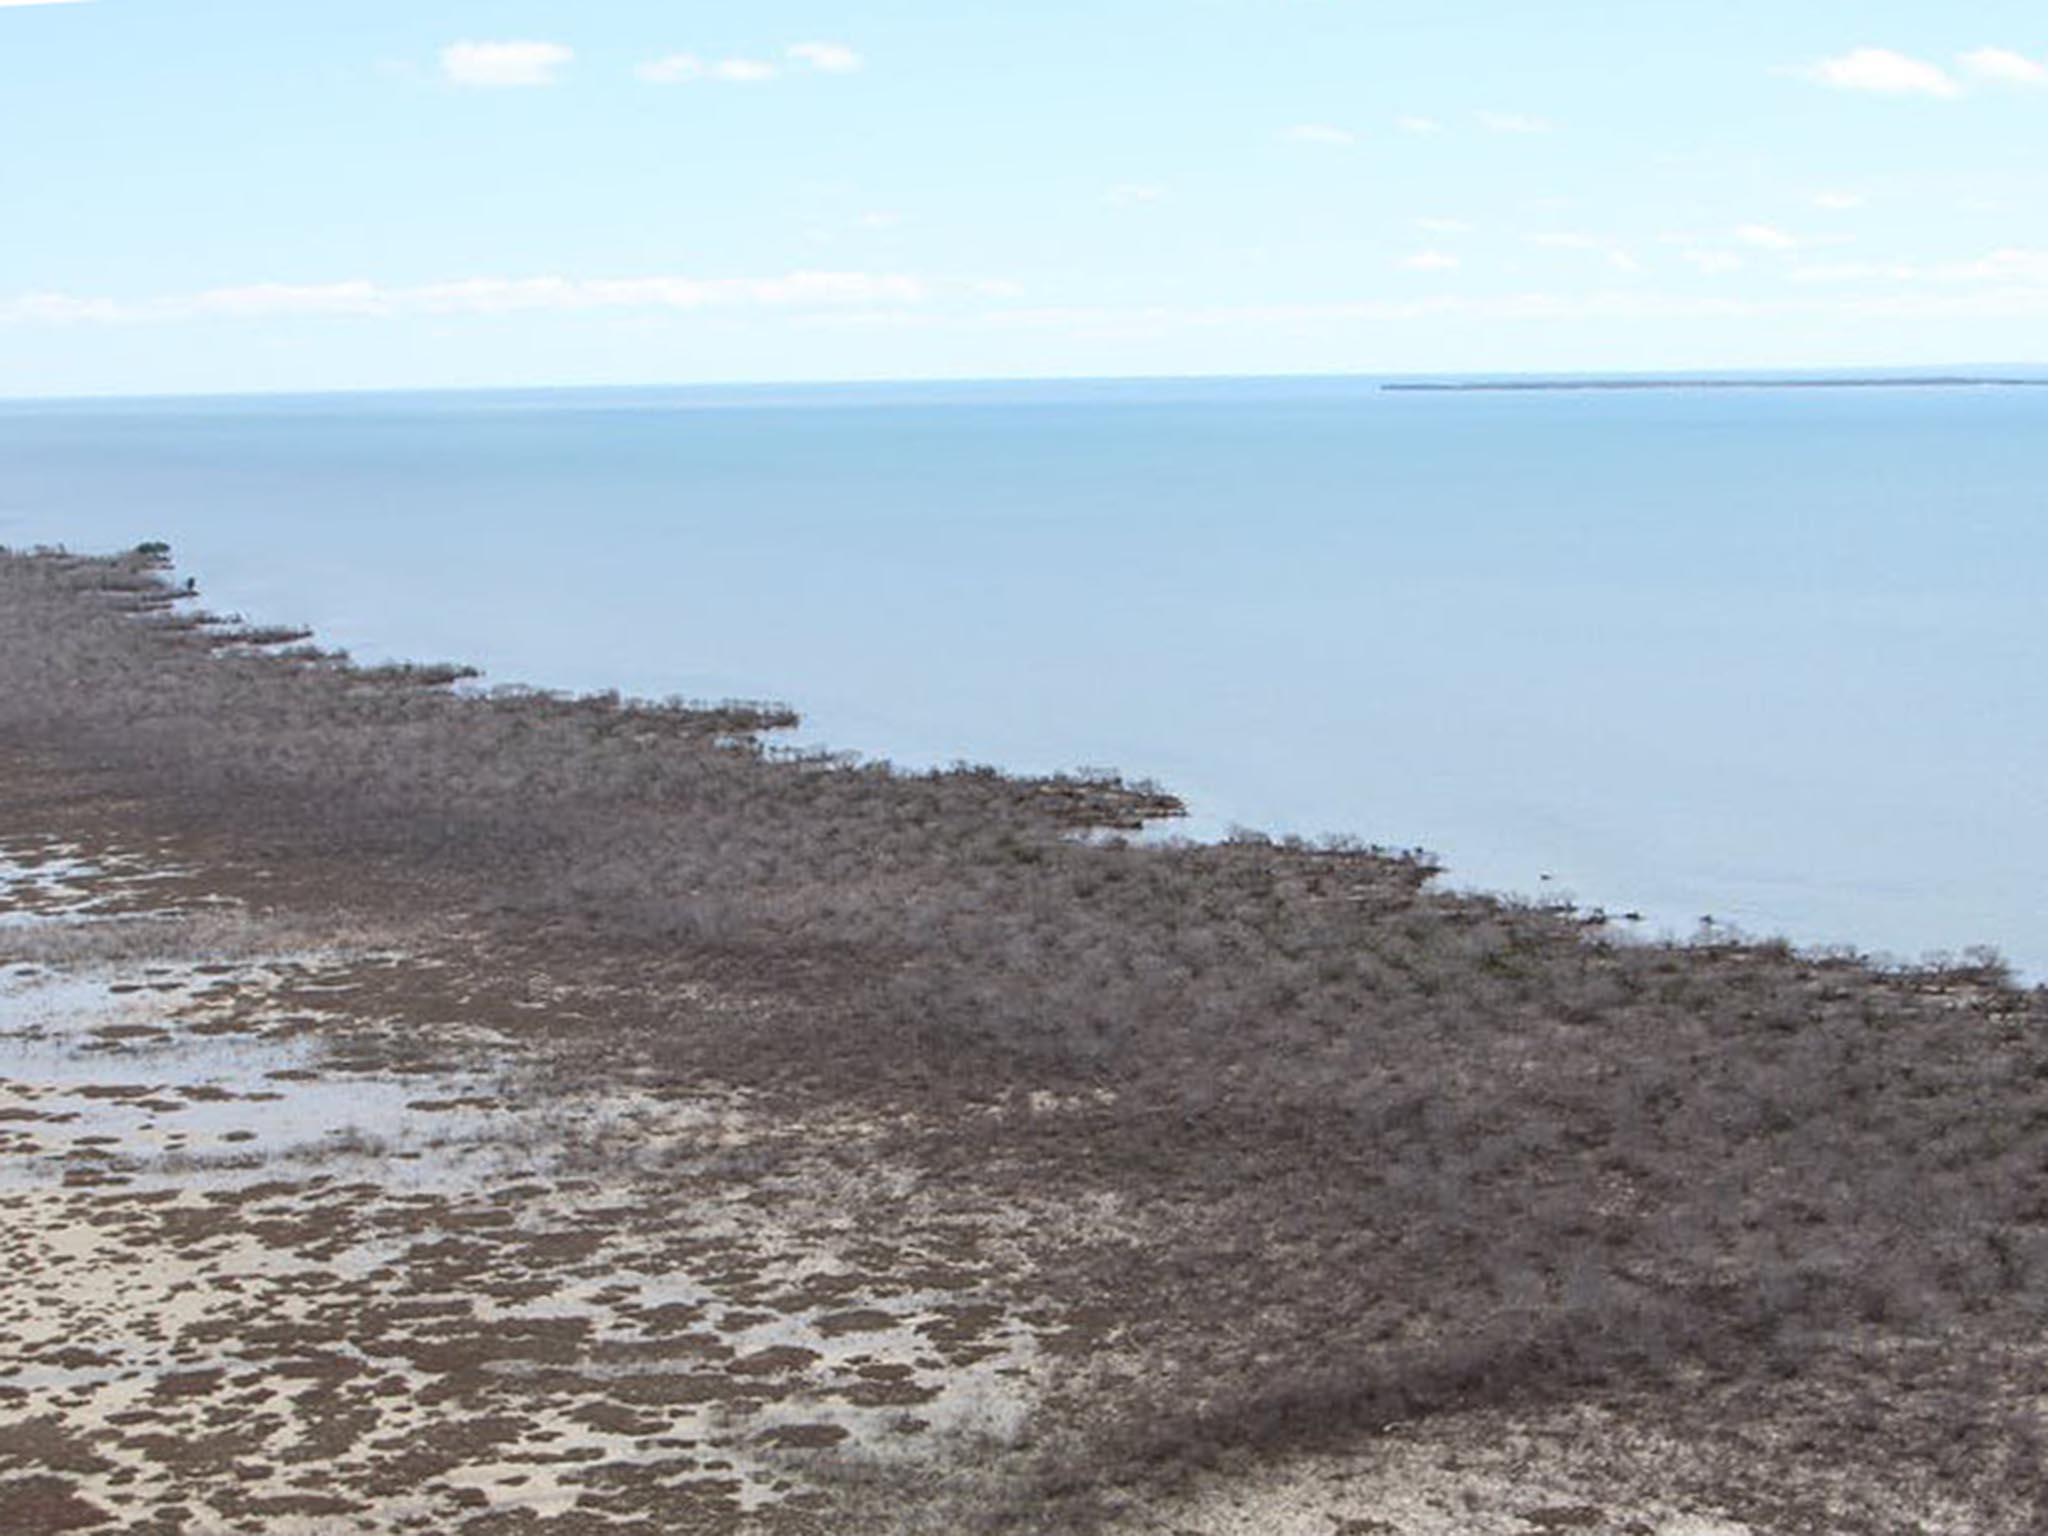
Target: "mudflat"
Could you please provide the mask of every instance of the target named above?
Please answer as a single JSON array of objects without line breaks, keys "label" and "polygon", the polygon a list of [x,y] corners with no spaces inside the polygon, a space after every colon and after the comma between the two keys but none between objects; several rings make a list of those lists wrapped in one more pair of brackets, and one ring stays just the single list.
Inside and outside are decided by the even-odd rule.
[{"label": "mudflat", "polygon": [[1028,779],[972,766],[933,775],[772,748],[785,709],[459,690],[460,667],[358,668],[291,631],[208,616],[174,586],[158,552],[105,557],[0,554],[0,1529],[11,1531],[1524,1532],[2033,1531],[2045,1519],[2043,1325],[2048,1287],[2048,1005],[1985,954],[1907,971],[1735,939],[1662,947],[1617,938],[1598,913],[1437,892],[1423,854],[1351,843],[1158,844],[1125,835],[1176,811],[1170,793],[1104,776]]}]

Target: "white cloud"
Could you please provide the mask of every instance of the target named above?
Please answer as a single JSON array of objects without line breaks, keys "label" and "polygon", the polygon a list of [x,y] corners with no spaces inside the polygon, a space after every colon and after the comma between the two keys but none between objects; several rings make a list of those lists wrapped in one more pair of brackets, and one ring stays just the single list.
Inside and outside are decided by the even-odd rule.
[{"label": "white cloud", "polygon": [[2048,318],[2048,285],[1983,291],[1931,291],[1924,289],[1872,295],[1838,301],[1832,311],[1861,318],[1905,319],[1999,319]]},{"label": "white cloud", "polygon": [[167,313],[250,319],[311,315],[370,317],[393,312],[392,296],[368,281],[356,280],[318,285],[298,285],[271,283],[214,289],[164,303]]},{"label": "white cloud", "polygon": [[2007,247],[1996,250],[1982,258],[1942,269],[1941,275],[1952,281],[1975,282],[2003,282],[2048,285],[2048,248]]},{"label": "white cloud", "polygon": [[1688,249],[1682,253],[1683,259],[1704,275],[1720,275],[1740,270],[1747,265],[1745,258],[1733,252],[1710,249]]},{"label": "white cloud", "polygon": [[1887,49],[1866,47],[1819,61],[1802,72],[1810,78],[1837,89],[1892,95],[1923,95],[1947,98],[1961,94],[1957,83],[1941,66]]},{"label": "white cloud", "polygon": [[1733,237],[1740,243],[1757,249],[1779,251],[1797,250],[1804,242],[1800,238],[1775,227],[1758,223],[1741,225],[1733,231]]},{"label": "white cloud", "polygon": [[1863,207],[1868,202],[1864,193],[1830,190],[1817,193],[1812,200],[1815,206],[1828,211],[1847,211]]},{"label": "white cloud", "polygon": [[1807,289],[1776,297],[1663,290],[1633,285],[1575,292],[1535,291],[1475,296],[1433,287],[1401,299],[1364,299],[1311,303],[1103,306],[1016,306],[959,316],[896,312],[882,317],[893,323],[929,325],[960,324],[993,332],[1062,330],[1104,337],[1155,337],[1244,327],[1268,334],[1277,329],[1318,330],[1337,325],[1425,322],[1451,317],[1540,326],[1596,321],[1695,320],[1776,320],[1794,317],[2048,318],[2048,284],[1990,289],[1863,291],[1835,294]]},{"label": "white cloud", "polygon": [[2015,291],[2048,290],[2048,248],[2008,247],[1993,251],[1982,257],[1933,265],[1904,262],[1826,263],[1803,265],[1793,270],[1792,279],[1804,284],[1842,284],[1879,282],[1930,283],[1958,286],[1977,286]]},{"label": "white cloud", "polygon": [[1608,238],[1580,231],[1540,231],[1525,237],[1527,243],[1540,248],[1594,253],[1604,257],[1609,266],[1620,272],[1633,273],[1641,271],[1641,263],[1634,253]]},{"label": "white cloud", "polygon": [[1357,135],[1348,130],[1326,124],[1296,124],[1285,130],[1285,137],[1296,142],[1335,146],[1350,146],[1357,144]]},{"label": "white cloud", "polygon": [[1121,206],[1144,205],[1158,203],[1166,197],[1167,190],[1163,185],[1152,183],[1122,183],[1110,187],[1104,194],[1104,200],[1112,205]]},{"label": "white cloud", "polygon": [[1433,250],[1423,250],[1411,254],[1401,259],[1399,265],[1408,270],[1422,272],[1444,272],[1458,269],[1462,264],[1461,259],[1454,254]]},{"label": "white cloud", "polygon": [[417,285],[384,285],[360,279],[321,284],[264,283],[216,288],[133,303],[48,293],[31,294],[0,304],[0,318],[11,322],[78,323],[160,322],[199,319],[364,318],[377,319],[417,316],[486,316],[535,312],[688,311],[715,309],[834,310],[918,304],[932,291],[923,279],[901,274],[800,270],[772,277],[744,278],[651,277],[576,279],[551,276],[528,278],[476,278]]},{"label": "white cloud", "polygon": [[706,73],[706,66],[699,57],[686,53],[676,53],[642,63],[635,68],[636,75],[645,82],[662,85],[675,84],[703,77]]},{"label": "white cloud", "polygon": [[1879,280],[1916,281],[1925,275],[1921,268],[1907,263],[1884,264],[1878,263],[1820,263],[1799,266],[1790,273],[1792,281],[1804,284],[1838,284]]},{"label": "white cloud", "polygon": [[678,53],[642,63],[634,71],[640,79],[652,84],[671,85],[702,79],[709,79],[738,84],[761,83],[775,78],[779,72],[773,63],[760,60],[733,58],[708,62],[694,54]]},{"label": "white cloud", "polygon": [[976,317],[977,323],[1003,329],[1084,328],[1103,335],[1150,335],[1225,327],[1319,327],[1331,324],[1418,321],[1447,316],[1536,323],[1604,319],[1753,317],[1784,308],[1728,296],[1674,295],[1632,289],[1582,294],[1531,292],[1477,298],[1441,292],[1404,300],[1362,300],[1301,304],[1111,307],[1032,307]]},{"label": "white cloud", "polygon": [[1443,235],[1459,235],[1473,232],[1475,226],[1467,221],[1455,218],[1425,216],[1416,218],[1412,221],[1416,228],[1428,233]]},{"label": "white cloud", "polygon": [[860,215],[857,222],[863,228],[876,230],[894,228],[902,222],[901,215],[893,211],[883,210],[873,210]]},{"label": "white cloud", "polygon": [[[774,80],[782,71],[773,60],[739,57],[710,60],[684,51],[645,62],[635,67],[636,76],[651,84],[670,85],[706,79],[733,84],[755,84]],[[813,70],[824,73],[845,74],[860,71],[866,62],[858,52],[842,44],[815,41],[793,44],[784,51],[787,57]]]},{"label": "white cloud", "polygon": [[86,322],[110,323],[121,319],[120,307],[106,299],[83,299],[59,293],[31,292],[0,303],[0,321],[60,324]]},{"label": "white cloud", "polygon": [[2048,65],[2011,50],[1992,47],[1983,47],[1961,55],[1960,62],[1968,72],[1980,78],[1997,82],[2030,86],[2048,85]]},{"label": "white cloud", "polygon": [[524,87],[552,85],[560,69],[575,57],[572,48],[551,42],[517,40],[485,42],[461,41],[442,49],[440,57],[444,76],[455,84],[478,87]]},{"label": "white cloud", "polygon": [[1517,135],[1529,135],[1547,133],[1553,130],[1554,125],[1547,119],[1530,115],[1489,111],[1480,113],[1479,120],[1481,126],[1492,132]]},{"label": "white cloud", "polygon": [[842,44],[820,41],[806,41],[791,45],[786,51],[788,56],[822,72],[831,73],[852,73],[863,69],[865,61],[857,51]]},{"label": "white cloud", "polygon": [[880,303],[914,303],[925,297],[926,285],[912,277],[851,272],[800,271],[773,278],[705,279],[676,276],[617,279],[474,279],[391,291],[398,312],[493,314],[527,310],[668,309],[679,310],[742,307],[826,307]]},{"label": "white cloud", "polygon": [[1395,127],[1399,132],[1410,135],[1430,135],[1443,131],[1441,122],[1431,117],[1418,115],[1405,115],[1395,119]]}]

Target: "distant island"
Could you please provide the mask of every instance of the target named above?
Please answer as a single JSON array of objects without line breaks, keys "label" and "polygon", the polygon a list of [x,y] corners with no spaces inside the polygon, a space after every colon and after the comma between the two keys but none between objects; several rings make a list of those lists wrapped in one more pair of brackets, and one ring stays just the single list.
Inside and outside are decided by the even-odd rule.
[{"label": "distant island", "polygon": [[1898,376],[1859,378],[1598,378],[1539,380],[1446,381],[1388,382],[1381,389],[1398,392],[1519,392],[1756,389],[1806,390],[1823,389],[1922,388],[2017,388],[2048,386],[2048,378],[1977,376]]}]

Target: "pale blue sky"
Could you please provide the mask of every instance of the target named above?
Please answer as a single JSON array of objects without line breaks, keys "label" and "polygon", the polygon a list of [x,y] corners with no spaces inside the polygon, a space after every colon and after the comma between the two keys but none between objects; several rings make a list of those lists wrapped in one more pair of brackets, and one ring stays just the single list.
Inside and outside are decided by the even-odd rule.
[{"label": "pale blue sky", "polygon": [[424,0],[0,0],[0,394],[1022,375],[1527,370],[2048,362],[2048,15],[2035,0],[1684,0],[1045,0],[1024,4]]}]

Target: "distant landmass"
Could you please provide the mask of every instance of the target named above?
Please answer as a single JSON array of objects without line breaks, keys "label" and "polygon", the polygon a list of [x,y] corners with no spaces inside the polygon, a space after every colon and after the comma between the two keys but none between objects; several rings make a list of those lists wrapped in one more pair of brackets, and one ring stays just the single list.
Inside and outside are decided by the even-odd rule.
[{"label": "distant landmass", "polygon": [[1582,378],[1537,380],[1446,381],[1385,382],[1383,390],[1405,392],[1520,392],[1737,389],[1997,388],[2048,387],[2048,377],[1970,376],[1942,376],[1755,378]]}]

